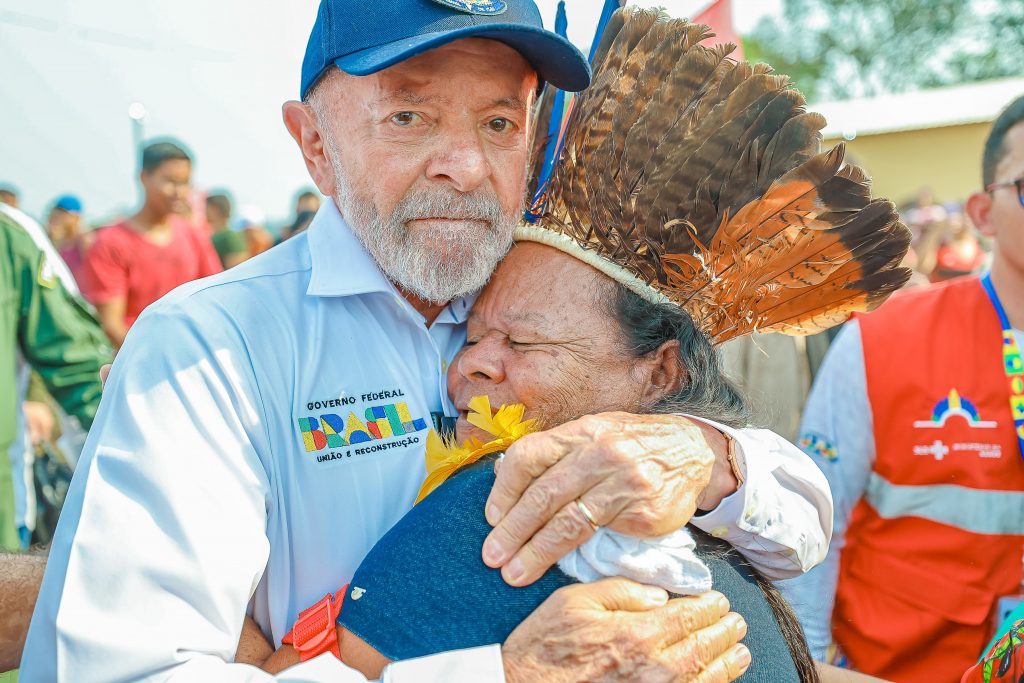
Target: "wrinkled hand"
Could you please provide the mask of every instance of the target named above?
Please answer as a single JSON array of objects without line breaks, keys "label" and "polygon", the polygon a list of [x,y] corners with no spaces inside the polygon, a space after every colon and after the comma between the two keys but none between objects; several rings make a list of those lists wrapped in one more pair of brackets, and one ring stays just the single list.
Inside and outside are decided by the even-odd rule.
[{"label": "wrinkled hand", "polygon": [[35,401],[24,401],[23,410],[27,432],[33,445],[52,440],[55,424],[55,418],[52,410],[47,404]]},{"label": "wrinkled hand", "polygon": [[584,680],[611,683],[620,681],[718,683],[735,680],[746,671],[750,662],[749,650],[737,642],[746,634],[746,624],[738,614],[728,612],[728,601],[717,592],[667,601],[665,591],[614,577],[590,584],[574,584],[558,590],[514,630],[501,648],[508,683],[543,681],[547,683],[567,683]]},{"label": "wrinkled hand", "polygon": [[599,525],[633,537],[650,538],[668,534],[684,526],[691,519],[715,470],[717,450],[728,472],[725,438],[712,429],[675,415],[634,415],[623,413],[607,413],[581,418],[545,432],[529,435],[512,445],[496,468],[496,481],[486,505],[486,519],[494,527],[483,547],[483,558],[488,567],[501,567],[504,580],[514,586],[528,585],[540,577],[553,564],[587,540],[594,532],[575,501],[579,498]]}]

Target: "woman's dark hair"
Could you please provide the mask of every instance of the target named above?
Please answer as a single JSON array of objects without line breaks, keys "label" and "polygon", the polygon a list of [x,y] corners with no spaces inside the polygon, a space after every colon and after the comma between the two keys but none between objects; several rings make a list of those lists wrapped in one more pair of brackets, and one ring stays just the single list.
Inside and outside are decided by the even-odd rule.
[{"label": "woman's dark hair", "polygon": [[678,341],[680,358],[689,377],[680,391],[664,398],[649,410],[655,413],[684,413],[707,418],[732,427],[745,427],[749,419],[749,412],[744,399],[739,391],[724,375],[716,352],[709,339],[696,326],[688,314],[680,307],[673,304],[650,302],[620,284],[613,300],[613,314],[627,337],[632,352],[639,357],[657,350],[665,342]]},{"label": "woman's dark hair", "polygon": [[697,542],[707,553],[716,555],[727,561],[729,557],[746,567],[752,575],[763,594],[779,626],[781,634],[787,645],[801,683],[820,683],[820,678],[803,631],[795,612],[773,583],[758,571],[740,554],[730,545],[721,539],[717,539],[691,525],[689,531]]},{"label": "woman's dark hair", "polygon": [[[734,427],[745,427],[749,419],[749,412],[742,394],[724,375],[718,356],[710,341],[682,308],[672,304],[650,302],[620,284],[614,300],[614,316],[626,335],[633,353],[640,356],[653,352],[666,342],[678,341],[680,359],[690,378],[678,392],[663,399],[649,410],[656,413],[684,413],[713,420]],[[751,571],[774,615],[789,649],[802,683],[818,683],[819,677],[798,619],[789,604],[771,582],[751,566]],[[691,526],[691,533],[709,543],[714,543],[713,538]],[[727,549],[722,552],[735,552]]]}]

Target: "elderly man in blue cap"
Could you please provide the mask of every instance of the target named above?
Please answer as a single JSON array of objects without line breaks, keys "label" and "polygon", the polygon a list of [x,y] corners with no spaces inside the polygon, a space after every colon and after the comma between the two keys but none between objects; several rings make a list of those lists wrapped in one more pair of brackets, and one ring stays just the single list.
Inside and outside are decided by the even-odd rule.
[{"label": "elderly man in blue cap", "polygon": [[[250,616],[277,646],[305,608],[353,574],[366,552],[410,508],[425,474],[423,455],[427,432],[459,414],[446,392],[445,370],[465,340],[465,322],[474,298],[510,245],[523,203],[532,100],[542,81],[570,91],[586,88],[590,74],[586,60],[568,41],[543,29],[537,7],[529,0],[322,0],[303,64],[301,100],[284,104],[284,119],[318,188],[328,197],[306,233],[230,271],[177,289],[141,315],[121,350],[66,502],[22,660],[22,680],[271,680],[267,673],[233,661],[244,617]],[[832,502],[818,479],[779,467],[744,467],[762,455],[742,435],[681,417],[609,414],[568,423],[507,454],[486,512],[494,528],[481,557],[512,585],[527,585],[601,525],[648,538],[677,530],[700,510],[702,523],[734,544],[766,574],[790,576],[821,560],[827,541]],[[718,595],[668,601],[664,591],[612,578],[554,596],[565,618],[529,617],[507,643],[392,664],[382,675],[385,681],[630,680],[639,660],[657,663],[666,680],[726,681],[742,672],[741,628],[719,621],[729,607]],[[277,676],[279,681],[363,680],[329,654],[337,596],[306,612],[291,637],[309,660]],[[750,510],[788,511],[787,524],[772,524]],[[630,657],[622,662],[604,647],[611,640]]]}]

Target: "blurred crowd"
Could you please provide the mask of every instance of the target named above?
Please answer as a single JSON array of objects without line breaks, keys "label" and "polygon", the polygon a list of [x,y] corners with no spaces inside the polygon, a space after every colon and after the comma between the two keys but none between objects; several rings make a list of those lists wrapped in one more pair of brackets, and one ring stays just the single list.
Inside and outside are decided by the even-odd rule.
[{"label": "blurred crowd", "polygon": [[[101,324],[115,349],[120,347],[130,326],[145,307],[179,285],[230,268],[305,230],[321,204],[321,194],[305,188],[295,196],[293,216],[286,222],[272,227],[265,212],[258,205],[236,205],[229,191],[218,189],[204,191],[193,186],[191,178],[193,159],[184,146],[170,140],[151,143],[142,150],[140,180],[142,196],[138,212],[100,225],[90,221],[83,200],[74,193],[55,197],[46,215],[39,218],[51,243],[71,273],[84,298],[96,308]],[[16,184],[0,184],[0,203],[19,209],[19,196]]]},{"label": "blurred crowd", "polygon": [[[99,321],[98,340],[104,335],[113,353],[122,345],[131,325],[146,307],[179,285],[231,268],[304,231],[320,207],[322,196],[314,190],[302,189],[295,195],[293,216],[273,225],[262,208],[252,205],[236,206],[230,191],[219,189],[203,191],[192,184],[193,157],[183,144],[165,140],[146,145],[141,152],[139,208],[133,214],[100,223],[90,220],[87,204],[74,192],[55,197],[45,215],[30,218],[19,210],[19,192],[15,183],[0,183],[0,200],[49,258],[44,262],[58,274],[66,292],[91,306],[95,315],[87,315],[78,321],[88,327]],[[15,474],[12,484],[19,538],[0,543],[9,549],[48,542],[55,526],[60,504],[87,433],[80,411],[90,416],[98,402],[99,391],[71,399],[75,406],[66,406],[49,390],[37,366],[20,359],[16,384],[23,399],[17,419],[18,434],[10,455]],[[65,338],[73,354],[83,354],[82,343],[57,323],[51,333]],[[109,359],[103,343],[98,341],[90,352]]]},{"label": "blurred crowd", "polygon": [[[1023,475],[1018,471],[1024,440],[1024,366],[1019,349],[1020,288],[1024,275],[1011,267],[1019,250],[1014,234],[1024,210],[1024,100],[1020,98],[995,125],[986,154],[984,188],[962,202],[937,199],[926,187],[898,209],[913,237],[904,264],[914,271],[909,284],[884,307],[838,328],[805,338],[759,333],[723,346],[724,367],[749,398],[757,422],[799,445],[826,474],[836,504],[830,557],[820,568],[779,585],[797,612],[814,658],[903,681],[929,680],[936,669],[960,674],[981,654],[1024,628],[1024,600],[1020,591]],[[0,216],[13,215],[43,254],[17,325],[23,347],[17,363],[17,434],[10,453],[14,480],[0,483],[0,505],[9,491],[14,503],[16,536],[0,534],[0,549],[22,549],[49,541],[102,389],[98,369],[114,356],[147,306],[183,284],[235,267],[306,230],[322,205],[319,192],[300,191],[287,224],[273,227],[259,206],[237,206],[227,190],[198,191],[192,184],[193,157],[181,144],[164,140],[145,146],[141,155],[139,208],[132,214],[93,228],[84,201],[73,193],[57,197],[38,222],[18,211],[18,194],[13,184],[0,187]],[[932,669],[906,654],[933,640]],[[984,563],[969,553],[981,537],[993,547]],[[1010,319],[992,288],[988,271],[997,272]],[[16,238],[8,256],[19,258]],[[987,588],[960,594],[962,586]],[[924,556],[932,565],[916,566]]]}]

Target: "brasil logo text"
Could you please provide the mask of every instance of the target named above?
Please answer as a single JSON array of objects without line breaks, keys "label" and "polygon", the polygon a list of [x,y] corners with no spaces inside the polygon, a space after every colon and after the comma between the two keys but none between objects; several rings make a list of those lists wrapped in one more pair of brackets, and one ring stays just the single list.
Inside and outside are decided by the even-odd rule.
[{"label": "brasil logo text", "polygon": [[314,417],[297,418],[306,452],[312,452],[328,448],[339,448],[351,445],[404,436],[428,428],[424,419],[411,417],[406,401],[367,408],[362,419],[350,410],[346,419],[338,414],[329,413]]}]

